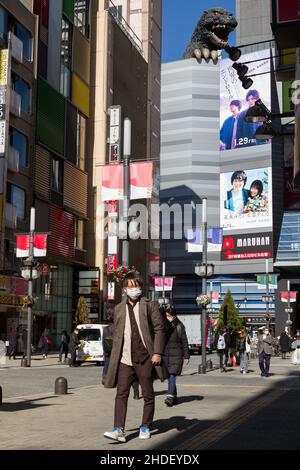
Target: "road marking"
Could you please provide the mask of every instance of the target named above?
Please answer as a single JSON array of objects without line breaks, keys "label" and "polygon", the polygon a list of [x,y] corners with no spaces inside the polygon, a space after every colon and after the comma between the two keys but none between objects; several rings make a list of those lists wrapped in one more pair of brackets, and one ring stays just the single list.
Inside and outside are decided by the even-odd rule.
[{"label": "road marking", "polygon": [[[185,441],[180,445],[175,447],[175,449],[194,450],[203,450],[208,448],[214,443],[219,441],[247,420],[257,414],[262,409],[268,406],[273,402],[285,394],[287,390],[276,389],[278,390],[272,390],[263,396],[244,406],[239,410],[235,411],[233,415],[226,418],[213,425],[206,430],[198,434],[192,438]],[[193,428],[198,427],[195,424]]]}]

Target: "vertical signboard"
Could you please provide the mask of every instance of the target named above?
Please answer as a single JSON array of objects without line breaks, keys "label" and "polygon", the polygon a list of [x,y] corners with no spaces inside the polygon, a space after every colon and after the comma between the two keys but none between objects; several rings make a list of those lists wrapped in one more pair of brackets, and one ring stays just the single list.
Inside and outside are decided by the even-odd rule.
[{"label": "vertical signboard", "polygon": [[80,270],[78,273],[78,298],[83,296],[88,308],[89,319],[99,319],[100,305],[100,270],[96,268],[93,268],[85,270]]},{"label": "vertical signboard", "polygon": [[121,139],[121,106],[113,106],[109,108],[110,112],[110,121],[109,144],[109,163],[120,161]]}]

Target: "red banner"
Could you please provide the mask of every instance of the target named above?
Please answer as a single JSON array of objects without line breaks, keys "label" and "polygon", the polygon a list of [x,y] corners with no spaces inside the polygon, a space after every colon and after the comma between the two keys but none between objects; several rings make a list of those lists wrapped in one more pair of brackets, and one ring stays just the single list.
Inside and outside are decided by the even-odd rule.
[{"label": "red banner", "polygon": [[124,195],[124,169],[123,165],[117,164],[110,165],[106,165],[103,167],[102,184],[102,200],[105,201],[118,200],[123,199]]},{"label": "red banner", "polygon": [[[16,235],[16,258],[28,257],[29,255],[30,235],[26,234],[24,235]],[[43,257],[47,255],[47,234],[34,234],[34,257]]]},{"label": "red banner", "polygon": [[108,255],[107,260],[107,273],[110,274],[114,272],[117,267],[117,255],[115,254],[111,255]]},{"label": "red banner", "polygon": [[286,292],[281,292],[281,301],[287,303],[288,301],[291,302],[296,302],[296,300],[297,292],[292,292],[284,291]]},{"label": "red banner", "polygon": [[153,181],[152,173],[153,171],[153,162],[147,162],[143,163],[130,163],[130,199],[140,199],[151,198],[152,193]]}]

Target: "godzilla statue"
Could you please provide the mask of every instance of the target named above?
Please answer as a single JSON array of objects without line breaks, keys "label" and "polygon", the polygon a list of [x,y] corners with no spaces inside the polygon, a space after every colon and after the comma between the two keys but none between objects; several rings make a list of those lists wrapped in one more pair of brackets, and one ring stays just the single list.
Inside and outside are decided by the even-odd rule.
[{"label": "godzilla statue", "polygon": [[184,58],[190,58],[195,57],[200,60],[202,57],[207,61],[211,59],[216,62],[221,54],[221,50],[228,46],[228,36],[237,26],[237,22],[232,13],[228,12],[222,8],[218,7],[216,8],[210,9],[204,12],[194,31],[190,42],[184,54]]}]

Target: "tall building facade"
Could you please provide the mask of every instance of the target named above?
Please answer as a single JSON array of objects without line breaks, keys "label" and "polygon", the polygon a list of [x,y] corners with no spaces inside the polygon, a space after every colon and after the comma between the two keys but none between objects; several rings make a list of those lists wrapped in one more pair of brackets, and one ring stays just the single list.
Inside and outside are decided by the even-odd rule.
[{"label": "tall building facade", "polygon": [[[104,236],[107,229],[103,222],[104,212],[101,194],[102,173],[104,165],[110,163],[109,152],[109,109],[113,106],[121,106],[121,134],[125,116],[130,118],[132,123],[132,147],[131,160],[154,161],[154,174],[158,175],[160,139],[160,72],[161,50],[161,2],[152,0],[110,1],[101,1],[92,3],[91,18],[92,50],[92,62],[91,75],[93,94],[93,111],[88,127],[88,148],[87,153],[89,178],[89,221],[87,225],[86,237],[89,248],[88,261],[89,265],[102,266],[101,281],[102,300],[105,304],[107,297],[107,279],[106,275],[107,243]],[[149,285],[148,278],[149,268],[153,259],[158,259],[158,246],[147,240],[130,241],[129,255],[130,265],[136,266],[146,281],[146,291]],[[121,244],[118,243],[118,264],[122,262]],[[122,153],[118,160],[122,161]]]}]

